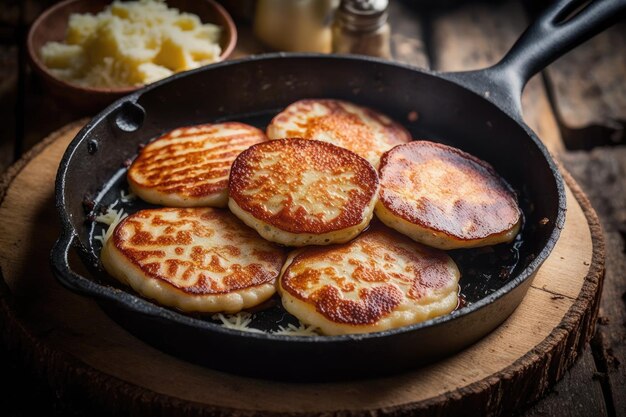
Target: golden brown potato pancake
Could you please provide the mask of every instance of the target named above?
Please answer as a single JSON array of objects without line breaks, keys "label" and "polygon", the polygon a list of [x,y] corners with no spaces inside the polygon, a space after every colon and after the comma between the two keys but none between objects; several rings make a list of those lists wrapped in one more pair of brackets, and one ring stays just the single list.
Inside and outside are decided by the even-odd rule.
[{"label": "golden brown potato pancake", "polygon": [[339,245],[302,248],[290,254],[279,279],[279,290],[284,308],[304,323],[319,327],[321,333],[329,335],[375,332],[409,325],[451,312],[457,307],[459,271],[454,262],[445,252],[423,246],[380,224],[371,228],[350,242]]},{"label": "golden brown potato pancake", "polygon": [[299,139],[283,139],[266,142],[253,146],[239,155],[233,164],[229,182],[229,207],[232,212],[268,240],[290,246],[319,245],[344,242],[353,238],[365,228],[371,219],[378,191],[378,179],[376,171],[367,161],[349,150],[322,141]]},{"label": "golden brown potato pancake", "polygon": [[345,101],[326,99],[307,99],[298,101],[290,105],[273,119],[267,130],[267,134],[270,139],[278,139],[295,137],[325,141],[350,150],[365,158],[376,167],[382,154],[389,149],[398,144],[410,142],[411,138],[410,133],[400,125],[384,115],[371,109]]},{"label": "golden brown potato pancake", "polygon": [[161,136],[144,147],[129,169],[128,178],[130,189],[142,199],[150,203],[174,207],[190,207],[205,206],[226,207],[228,199],[228,180],[231,164],[240,152],[254,144],[267,140],[263,132],[257,128],[238,122],[214,123],[178,128]]},{"label": "golden brown potato pancake", "polygon": [[129,285],[140,294],[163,305],[177,308],[187,312],[225,312],[232,313],[260,304],[275,293],[275,283],[286,256],[283,249],[264,240],[226,210],[210,208],[161,208],[141,211],[131,215],[120,222],[106,242],[101,253],[101,260],[106,270],[121,282]]},{"label": "golden brown potato pancake", "polygon": [[379,169],[381,188],[376,214],[385,224],[419,242],[441,249],[448,249],[477,247],[512,241],[519,231],[522,217],[513,190],[495,171],[489,164],[456,148],[427,141],[416,141],[408,144],[397,146],[383,155]]}]

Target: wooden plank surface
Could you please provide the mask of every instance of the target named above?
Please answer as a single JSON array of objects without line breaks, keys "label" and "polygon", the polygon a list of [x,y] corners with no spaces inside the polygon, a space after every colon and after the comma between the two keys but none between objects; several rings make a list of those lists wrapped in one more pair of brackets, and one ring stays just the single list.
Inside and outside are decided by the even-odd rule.
[{"label": "wooden plank surface", "polygon": [[390,2],[389,15],[389,19],[391,27],[391,48],[393,59],[399,62],[408,64],[422,68],[430,68],[431,65],[426,48],[426,44],[424,40],[424,30],[422,21],[423,17],[414,7],[410,7],[406,2]]},{"label": "wooden plank surface", "polygon": [[599,370],[598,380],[603,383],[613,414],[619,416],[626,416],[626,282],[624,276],[626,272],[626,172],[626,146],[606,148],[597,148],[590,152],[574,152],[564,155],[563,161],[566,166],[578,180],[592,202],[598,213],[604,229],[606,244],[606,273],[602,300],[600,306],[600,322],[593,345]]},{"label": "wooden plank surface", "polygon": [[15,0],[8,0],[0,9],[0,172],[4,171],[13,161],[15,150],[16,125],[17,89],[17,82],[19,71],[18,49],[17,44],[19,19],[20,15],[19,2]]},{"label": "wooden plank surface", "polygon": [[[431,37],[433,44],[431,48],[434,55],[431,59],[433,68],[442,71],[455,71],[479,69],[495,64],[509,49],[527,26],[525,14],[520,2],[509,0],[508,1],[487,3],[483,2],[471,3],[453,10],[439,13],[433,16]],[[536,75],[527,85],[522,96],[523,117],[526,122],[553,153],[559,153],[563,147],[557,124],[540,77]]]},{"label": "wooden plank surface", "polygon": [[17,49],[14,45],[4,45],[0,43],[0,172],[3,172],[13,161],[15,148],[16,126],[16,118],[15,113],[17,101],[18,54]]},{"label": "wooden plank surface", "polygon": [[[623,81],[626,70],[626,22],[622,21],[579,46],[550,65],[544,73],[550,96],[564,142],[568,149],[590,149],[596,146],[626,144],[626,85]],[[547,3],[542,0],[528,0],[523,3],[532,17],[538,15]]]},{"label": "wooden plank surface", "polygon": [[[563,380],[552,389],[547,396],[524,412],[524,417],[549,417],[556,416],[579,417],[602,417],[608,415],[601,387],[597,382],[597,374],[589,374],[588,369],[595,369],[594,359],[589,346],[587,346],[577,363],[569,370]],[[586,394],[581,395],[582,391]]]},{"label": "wooden plank surface", "polygon": [[551,88],[554,106],[566,146],[573,149],[590,149],[595,146],[622,144],[626,144],[626,84],[623,77],[626,72],[626,22],[621,22],[590,40],[559,59],[546,70],[546,77]]}]

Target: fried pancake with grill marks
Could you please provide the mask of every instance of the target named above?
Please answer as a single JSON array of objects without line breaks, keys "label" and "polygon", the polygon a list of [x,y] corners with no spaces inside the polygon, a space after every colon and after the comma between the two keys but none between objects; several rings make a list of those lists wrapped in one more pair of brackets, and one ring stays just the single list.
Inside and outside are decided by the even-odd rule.
[{"label": "fried pancake with grill marks", "polygon": [[131,190],[142,199],[150,203],[174,207],[190,207],[205,206],[226,207],[228,199],[228,178],[232,162],[240,152],[254,144],[267,140],[263,132],[256,128],[239,122],[227,122],[216,124],[207,124],[178,128],[156,139],[144,147],[128,171],[128,180]]},{"label": "fried pancake with grill marks", "polygon": [[410,134],[403,127],[386,116],[373,110],[344,101],[327,99],[309,99],[298,101],[290,105],[275,117],[267,128],[267,134],[270,139],[275,139],[295,137],[325,141],[350,150],[365,158],[376,167],[382,154],[397,144],[406,143],[411,140]]},{"label": "fried pancake with grill marks", "polygon": [[378,177],[375,169],[364,159],[349,150],[321,141],[300,139],[282,139],[262,143],[251,147],[239,155],[233,164],[229,181],[229,207],[232,212],[268,240],[291,246],[320,245],[345,242],[353,238],[367,226],[372,217],[378,191]]},{"label": "fried pancake with grill marks", "polygon": [[164,208],[139,211],[121,221],[103,247],[101,255],[102,264],[109,273],[123,283],[130,285],[138,293],[163,305],[174,307],[187,312],[224,312],[233,313],[259,304],[271,297],[275,292],[275,283],[286,256],[283,249],[263,239],[226,210],[207,208]]},{"label": "fried pancake with grill marks", "polygon": [[290,254],[279,279],[278,289],[284,308],[304,323],[319,327],[322,333],[329,335],[375,332],[413,324],[451,312],[458,306],[459,271],[455,263],[445,252],[423,246],[378,223],[349,243],[325,247],[312,247],[299,249]]},{"label": "fried pancake with grill marks", "polygon": [[416,141],[408,144],[397,146],[383,155],[379,169],[381,189],[376,209],[376,216],[387,225],[419,242],[441,249],[448,249],[477,247],[512,241],[519,231],[521,223],[521,212],[512,189],[495,171],[489,164],[456,148],[427,141]]}]

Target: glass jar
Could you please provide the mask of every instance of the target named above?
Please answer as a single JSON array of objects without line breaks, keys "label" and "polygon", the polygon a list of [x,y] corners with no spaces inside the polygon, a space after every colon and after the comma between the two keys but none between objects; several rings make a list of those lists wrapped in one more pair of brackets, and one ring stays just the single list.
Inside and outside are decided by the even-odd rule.
[{"label": "glass jar", "polygon": [[331,25],[335,11],[339,5],[339,0],[259,0],[256,8],[254,22],[254,34],[266,45],[276,50],[287,51],[314,52],[330,53],[332,48],[332,34]]}]

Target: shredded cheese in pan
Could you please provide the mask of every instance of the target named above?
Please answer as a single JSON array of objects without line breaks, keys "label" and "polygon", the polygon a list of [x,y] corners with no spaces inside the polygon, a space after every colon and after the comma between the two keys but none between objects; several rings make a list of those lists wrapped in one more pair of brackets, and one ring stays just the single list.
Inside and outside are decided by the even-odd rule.
[{"label": "shredded cheese in pan", "polygon": [[106,232],[109,230],[104,230],[104,229],[100,232],[102,233],[98,236],[94,236],[94,239],[98,241],[99,241],[103,246],[106,240]]},{"label": "shredded cheese in pan", "polygon": [[272,333],[278,335],[295,336],[314,336],[319,335],[317,332],[318,327],[312,326],[308,326],[300,322],[298,327],[292,324],[288,324],[286,327],[280,326],[278,331]]},{"label": "shredded cheese in pan", "polygon": [[115,201],[111,206],[106,209],[105,213],[98,216],[94,219],[98,222],[108,225],[106,232],[102,232],[101,236],[95,236],[94,239],[100,241],[103,245],[112,234],[115,228],[119,222],[127,216],[123,209],[116,210],[112,208],[119,202]]},{"label": "shredded cheese in pan", "polygon": [[235,314],[225,314],[219,313],[212,316],[212,319],[221,321],[222,325],[227,328],[243,331],[257,333],[265,333],[289,336],[314,336],[319,334],[316,332],[317,328],[313,326],[308,326],[302,323],[297,326],[289,324],[285,327],[279,325],[279,330],[272,332],[267,332],[260,329],[249,327],[254,317],[251,313],[243,311]]},{"label": "shredded cheese in pan", "polygon": [[105,224],[109,226],[107,229],[102,231],[100,236],[94,236],[94,239],[104,244],[111,235],[119,222],[128,215],[122,208],[118,209],[114,208],[121,203],[127,203],[136,199],[137,197],[133,192],[126,192],[123,188],[120,192],[120,198],[114,201],[111,205],[107,207],[104,213],[99,215],[95,218],[95,221]]},{"label": "shredded cheese in pan", "polygon": [[225,314],[219,313],[212,316],[213,319],[221,321],[223,326],[227,328],[243,331],[255,333],[266,333],[259,329],[248,327],[251,322],[253,318],[253,315],[247,312],[240,312],[235,314]]},{"label": "shredded cheese in pan", "polygon": [[136,199],[137,197],[137,195],[131,192],[129,192],[127,193],[124,189],[120,190],[120,201],[124,203],[127,203]]}]

